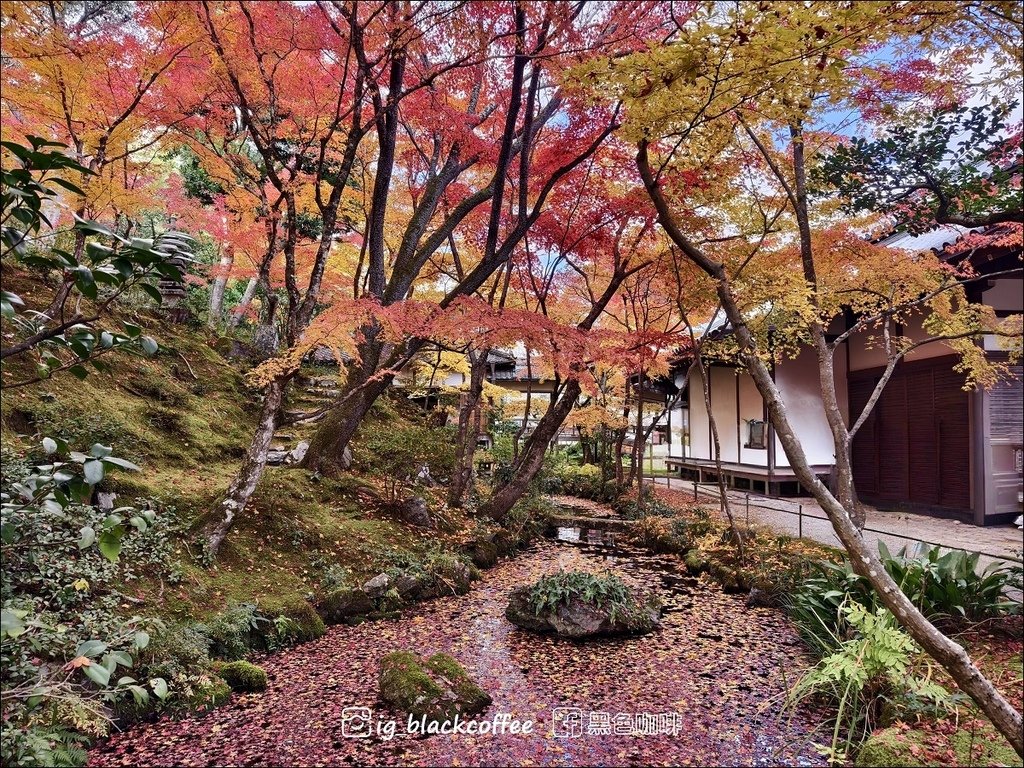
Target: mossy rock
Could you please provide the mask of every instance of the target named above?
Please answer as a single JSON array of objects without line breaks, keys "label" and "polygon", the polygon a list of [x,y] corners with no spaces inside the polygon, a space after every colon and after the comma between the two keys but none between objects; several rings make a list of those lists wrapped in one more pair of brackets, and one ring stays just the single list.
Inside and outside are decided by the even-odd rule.
[{"label": "mossy rock", "polygon": [[706,570],[708,566],[707,560],[705,560],[697,550],[689,550],[684,557],[684,562],[688,571],[693,575],[698,575]]},{"label": "mossy rock", "polygon": [[575,594],[562,601],[539,612],[535,610],[531,601],[532,586],[522,586],[512,590],[505,613],[507,619],[521,629],[537,633],[554,633],[560,636],[578,639],[599,636],[626,635],[637,635],[649,633],[660,626],[661,604],[655,597],[629,593],[624,604],[618,605],[590,602]]},{"label": "mossy rock", "polygon": [[319,614],[327,624],[336,624],[344,622],[355,616],[368,614],[376,608],[374,602],[364,590],[343,588],[332,591],[323,597],[318,604]]},{"label": "mossy rock", "polygon": [[201,676],[198,681],[191,682],[189,691],[183,691],[181,696],[175,695],[176,691],[172,687],[172,697],[168,699],[170,712],[175,715],[181,717],[197,712],[202,713],[210,711],[229,702],[232,691],[228,683],[218,676],[210,674]]},{"label": "mossy rock", "polygon": [[498,547],[493,542],[481,539],[472,542],[467,546],[466,550],[474,566],[481,569],[487,569],[492,567],[497,564],[499,557]]},{"label": "mossy rock", "polygon": [[257,692],[264,691],[267,686],[267,674],[263,668],[259,666],[246,661],[235,661],[216,665],[215,671],[230,687],[235,692]]},{"label": "mossy rock", "polygon": [[430,722],[451,722],[457,715],[466,716],[480,713],[492,702],[491,697],[476,684],[454,658],[446,654],[439,653],[425,659],[410,651],[396,651],[383,657],[379,679],[381,700],[389,705],[418,718],[425,717]]},{"label": "mossy rock", "polygon": [[[860,767],[891,768],[903,767],[916,768],[934,764],[928,760],[926,742],[935,737],[931,733],[902,727],[893,727],[875,732],[861,747],[856,756],[855,765]],[[996,766],[1022,766],[1022,760],[1005,739],[987,722],[974,731],[963,726],[950,735],[948,744],[956,757],[945,763],[955,765]],[[921,757],[915,756],[914,751],[920,752]]]},{"label": "mossy rock", "polygon": [[292,625],[287,633],[286,638],[290,643],[300,643],[318,639],[326,633],[326,627],[324,621],[313,606],[305,600],[300,598],[272,599],[261,602],[260,607],[260,613],[272,621],[280,616],[284,616],[290,620]]}]

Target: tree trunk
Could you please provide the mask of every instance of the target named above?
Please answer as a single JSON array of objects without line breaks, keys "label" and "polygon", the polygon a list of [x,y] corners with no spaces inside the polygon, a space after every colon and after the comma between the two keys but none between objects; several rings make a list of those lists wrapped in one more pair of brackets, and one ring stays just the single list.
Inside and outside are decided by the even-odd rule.
[{"label": "tree trunk", "polygon": [[232,312],[228,322],[228,329],[232,330],[236,328],[245,314],[255,295],[259,282],[258,278],[252,277],[248,282],[242,297]]},{"label": "tree trunk", "polygon": [[476,446],[479,435],[478,421],[474,416],[479,413],[480,403],[489,350],[482,350],[471,355],[470,385],[459,413],[456,462],[448,496],[449,506],[457,508],[461,507],[465,493],[469,486],[473,475],[473,463]]},{"label": "tree trunk", "polygon": [[221,518],[210,527],[207,540],[207,552],[211,558],[215,558],[237,515],[243,510],[254,491],[266,465],[268,450],[276,428],[277,417],[282,401],[288,379],[278,379],[271,383],[266,389],[257,427],[242,463],[224,498],[218,505],[217,509]]},{"label": "tree trunk", "polygon": [[694,365],[698,366],[701,376],[703,393],[706,411],[713,440],[714,454],[720,499],[720,509],[727,517],[734,543],[738,549],[741,560],[744,558],[743,539],[735,523],[722,469],[721,450],[720,438],[717,426],[717,421],[713,412],[710,393],[710,373],[699,350],[695,357]]},{"label": "tree trunk", "polygon": [[490,499],[481,506],[481,512],[491,517],[500,523],[528,489],[530,484],[542,466],[548,443],[556,436],[564,420],[574,406],[582,388],[577,380],[568,383],[560,396],[546,412],[534,430],[527,439],[517,461],[513,465],[510,481],[494,491]]},{"label": "tree trunk", "polygon": [[[802,484],[809,489],[827,515],[850,558],[853,567],[872,584],[882,601],[916,642],[948,672],[960,688],[971,697],[1010,743],[1018,754],[1024,756],[1024,723],[1021,716],[974,664],[964,648],[944,635],[917,609],[887,572],[876,554],[865,541],[846,507],[836,498],[813,472],[791,425],[780,394],[763,362],[753,354],[746,354],[747,366],[768,406],[772,423],[793,469]],[[742,321],[737,308],[731,322]]]},{"label": "tree trunk", "polygon": [[228,280],[228,276],[234,261],[234,254],[233,247],[228,245],[221,256],[217,274],[211,288],[207,324],[210,328],[216,328],[221,324],[223,311],[223,300]]},{"label": "tree trunk", "polygon": [[[724,265],[710,258],[687,238],[675,220],[670,207],[656,181],[649,162],[646,143],[641,141],[637,158],[637,165],[648,193],[658,213],[658,219],[666,233],[687,258],[714,279],[719,300],[734,333],[740,352],[740,359],[752,377],[767,407],[771,422],[798,480],[811,492],[829,519],[855,570],[870,582],[882,601],[912,638],[947,671],[961,689],[970,696],[1019,754],[1024,758],[1024,719],[974,664],[964,648],[941,633],[913,604],[885,569],[876,553],[866,542],[851,515],[855,514],[849,439],[840,440],[842,417],[835,401],[825,400],[835,394],[834,379],[826,381],[826,372],[831,373],[831,364],[822,357],[823,331],[818,327],[814,334],[827,416],[836,438],[837,468],[842,496],[848,492],[848,499],[836,498],[814,473],[790,422],[785,404],[766,364],[758,355],[757,343],[747,325]],[[802,233],[802,250],[809,249],[811,241]],[[801,230],[806,229],[806,221],[801,221]],[[808,280],[812,282],[813,274],[809,269]]]}]

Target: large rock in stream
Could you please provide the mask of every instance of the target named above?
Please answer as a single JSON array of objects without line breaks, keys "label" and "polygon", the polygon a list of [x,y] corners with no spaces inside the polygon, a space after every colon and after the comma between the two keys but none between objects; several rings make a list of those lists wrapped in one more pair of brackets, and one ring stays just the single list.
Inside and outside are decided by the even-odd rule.
[{"label": "large rock in stream", "polygon": [[514,589],[511,593],[505,615],[508,620],[522,629],[537,633],[554,633],[562,637],[581,638],[600,636],[645,634],[660,626],[661,606],[654,597],[640,597],[630,594],[625,604],[591,602],[578,595],[573,595],[561,601],[554,607],[549,606],[538,611],[531,600],[531,585]]},{"label": "large rock in stream", "polygon": [[418,718],[424,717],[431,722],[450,722],[458,715],[465,717],[480,713],[491,704],[492,698],[476,684],[454,658],[446,654],[438,653],[425,659],[409,651],[395,651],[382,658],[379,680],[381,701]]}]

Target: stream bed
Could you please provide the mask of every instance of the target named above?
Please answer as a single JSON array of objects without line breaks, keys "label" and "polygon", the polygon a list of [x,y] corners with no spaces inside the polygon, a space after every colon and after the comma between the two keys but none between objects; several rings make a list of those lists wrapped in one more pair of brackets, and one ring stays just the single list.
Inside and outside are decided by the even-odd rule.
[{"label": "stream bed", "polygon": [[[779,610],[745,607],[743,596],[727,595],[709,581],[689,577],[679,559],[616,544],[614,532],[567,528],[486,572],[470,593],[413,605],[397,620],[331,627],[323,638],[273,655],[262,662],[271,680],[266,693],[234,695],[228,704],[202,716],[144,724],[115,735],[92,751],[89,765],[186,765],[190,766],[309,765],[815,765],[824,764],[811,743],[828,738],[818,733],[822,720],[811,710],[780,717],[781,696],[809,661],[791,624]],[[664,603],[663,627],[648,636],[578,642],[519,631],[503,617],[510,589],[560,569],[614,572],[627,582],[657,593]],[[454,655],[495,701],[478,719],[505,733],[421,735],[409,732],[406,717],[384,709],[376,699],[380,657],[402,648],[426,655],[441,651]],[[510,733],[511,721],[519,723],[519,733]]]}]

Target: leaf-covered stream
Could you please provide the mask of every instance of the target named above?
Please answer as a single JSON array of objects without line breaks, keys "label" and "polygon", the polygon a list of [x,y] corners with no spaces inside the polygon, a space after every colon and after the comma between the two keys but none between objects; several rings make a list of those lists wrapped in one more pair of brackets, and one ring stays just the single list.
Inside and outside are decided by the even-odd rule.
[{"label": "leaf-covered stream", "polygon": [[[229,704],[202,717],[146,724],[116,735],[92,753],[90,765],[408,765],[725,765],[820,764],[811,742],[817,720],[812,712],[780,719],[780,694],[807,661],[795,632],[780,611],[745,608],[743,597],[724,594],[710,582],[690,578],[676,559],[609,545],[607,533],[561,530],[562,541],[546,541],[486,572],[469,594],[416,605],[396,621],[332,627],[322,639],[265,659],[271,683],[264,694],[235,695]],[[656,591],[666,604],[662,629],[644,637],[578,642],[528,634],[513,627],[503,616],[509,590],[558,569],[610,569],[628,582]],[[493,697],[495,703],[477,720],[491,720],[500,712],[534,724],[530,735],[409,735],[403,715],[384,710],[376,700],[380,657],[399,648],[426,654],[443,651],[453,654]],[[345,737],[361,714],[348,707],[372,707],[373,723],[396,720],[395,736]],[[583,734],[556,738],[554,727],[562,731]],[[635,717],[662,714],[661,720]]]}]

